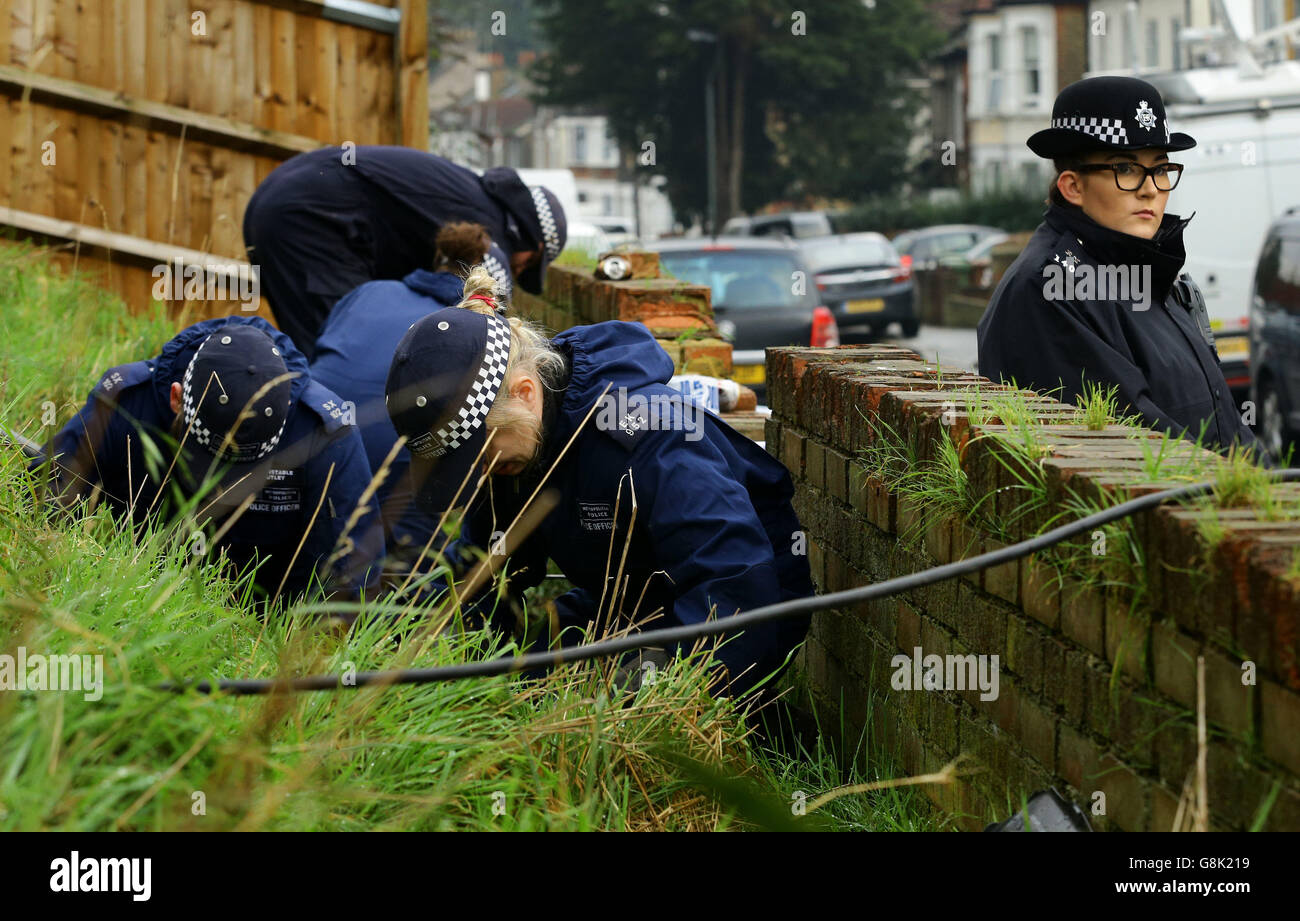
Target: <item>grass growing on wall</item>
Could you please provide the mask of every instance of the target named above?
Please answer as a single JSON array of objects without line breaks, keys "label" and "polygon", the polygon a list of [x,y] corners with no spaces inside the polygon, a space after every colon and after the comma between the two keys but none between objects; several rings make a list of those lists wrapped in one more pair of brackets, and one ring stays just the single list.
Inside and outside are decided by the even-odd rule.
[{"label": "grass growing on wall", "polygon": [[[0,450],[0,654],[101,655],[103,685],[84,692],[0,691],[0,829],[385,830],[391,829],[710,830],[776,827],[872,828],[929,827],[929,813],[915,796],[846,797],[842,808],[794,821],[789,805],[795,789],[818,793],[860,777],[816,748],[787,754],[756,737],[754,718],[708,692],[706,659],[697,654],[666,668],[634,695],[612,693],[610,661],[561,667],[538,679],[507,678],[261,697],[158,693],[158,681],[228,677],[259,678],[462,663],[513,652],[510,642],[482,631],[445,632],[436,641],[394,631],[391,613],[433,615],[384,597],[364,601],[355,629],[343,634],[292,601],[262,609],[251,598],[248,575],[239,578],[211,556],[195,557],[184,528],[157,523],[138,531],[121,526],[104,506],[76,520],[50,514],[16,448]],[[41,423],[47,401],[63,423],[106,367],[155,354],[176,329],[162,314],[129,314],[115,298],[54,272],[34,250],[15,250],[0,256],[0,410],[7,425],[38,441],[50,433]],[[894,752],[871,751],[872,772],[896,777]]]}]

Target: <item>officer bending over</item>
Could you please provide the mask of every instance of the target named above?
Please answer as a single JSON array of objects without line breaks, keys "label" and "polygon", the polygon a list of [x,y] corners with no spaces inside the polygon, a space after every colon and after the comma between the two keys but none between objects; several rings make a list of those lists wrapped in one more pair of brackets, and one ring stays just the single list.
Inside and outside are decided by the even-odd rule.
[{"label": "officer bending over", "polygon": [[286,336],[258,317],[224,317],[193,324],[165,344],[159,356],[108,369],[81,409],[52,439],[52,483],[62,503],[70,509],[97,492],[116,514],[140,524],[159,511],[172,518],[184,499],[197,496],[196,522],[214,532],[229,524],[218,545],[239,573],[257,562],[254,583],[264,596],[301,593],[318,580],[329,590],[353,595],[377,576],[370,564],[383,554],[383,536],[373,498],[362,506],[358,520],[348,525],[371,478],[360,436],[347,419],[339,397],[309,377],[306,360]]},{"label": "officer bending over", "polygon": [[[581,627],[683,626],[814,593],[787,469],[752,442],[667,385],[674,364],[643,324],[615,321],[570,329],[549,340],[525,320],[498,317],[491,278],[479,269],[467,277],[462,307],[437,311],[416,322],[397,347],[387,382],[388,409],[397,431],[408,438],[417,497],[435,502],[469,474],[469,493],[480,470],[490,472],[467,511],[461,542],[490,552],[576,431],[576,438],[545,483],[559,493],[558,504],[514,553],[508,566],[508,590],[513,596],[542,581],[550,558],[577,588],[557,599],[551,635],[565,645],[579,640]],[[756,625],[726,642],[715,655],[727,669],[730,693],[747,693],[761,679],[780,670],[807,630],[808,617]],[[514,624],[498,607],[497,626]]]},{"label": "officer bending over", "polygon": [[448,222],[465,221],[485,225],[494,244],[486,261],[491,272],[508,291],[512,276],[527,292],[541,293],[546,266],[559,255],[566,241],[566,214],[555,195],[543,187],[528,188],[513,169],[495,166],[481,175],[434,154],[396,146],[362,146],[345,148],[325,148],[295,156],[270,173],[250,198],[242,224],[249,260],[259,267],[259,280],[278,324],[310,360],[323,323],[338,299],[365,282],[382,279],[398,280],[433,263],[437,231]]},{"label": "officer bending over", "polygon": [[[396,347],[410,326],[429,313],[460,303],[465,273],[482,262],[490,243],[486,228],[478,224],[460,222],[447,225],[438,233],[436,272],[418,268],[399,281],[375,281],[359,286],[337,303],[322,330],[310,370],[313,378],[355,405],[357,423],[371,470],[379,474],[398,437],[384,405],[385,384]],[[408,571],[422,555],[429,564],[434,556],[424,548],[440,549],[441,541],[431,545],[443,511],[450,503],[451,495],[430,515],[415,504],[409,476],[409,451],[403,446],[394,457],[376,491],[384,524],[389,558],[384,567],[387,572]]]}]

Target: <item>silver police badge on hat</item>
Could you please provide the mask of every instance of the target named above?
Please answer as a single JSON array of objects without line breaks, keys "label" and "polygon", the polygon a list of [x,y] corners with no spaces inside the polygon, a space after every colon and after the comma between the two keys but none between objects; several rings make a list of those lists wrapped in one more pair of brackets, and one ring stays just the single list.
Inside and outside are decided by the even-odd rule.
[{"label": "silver police badge on hat", "polygon": [[1156,123],[1156,117],[1154,111],[1148,104],[1147,100],[1140,100],[1138,109],[1136,111],[1135,119],[1139,122],[1140,126],[1149,131],[1155,127]]}]

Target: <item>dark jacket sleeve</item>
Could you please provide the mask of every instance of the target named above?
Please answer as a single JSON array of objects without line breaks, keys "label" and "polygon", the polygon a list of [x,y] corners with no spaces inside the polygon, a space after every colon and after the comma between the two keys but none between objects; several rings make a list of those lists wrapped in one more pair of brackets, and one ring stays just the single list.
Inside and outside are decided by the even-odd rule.
[{"label": "dark jacket sleeve", "polygon": [[337,432],[317,436],[328,440],[310,457],[305,470],[308,502],[305,511],[310,515],[319,500],[320,508],[306,543],[313,551],[308,559],[299,558],[289,578],[290,584],[300,584],[307,574],[301,567],[324,566],[319,574],[327,589],[354,594],[378,582],[380,564],[385,548],[383,530],[377,503],[372,495],[362,504],[363,497],[371,480],[371,472],[359,434],[354,427],[347,426]]},{"label": "dark jacket sleeve", "polygon": [[[674,586],[673,617],[684,626],[714,618],[723,618],[781,600],[782,589],[772,547],[743,484],[734,477],[721,452],[707,438],[689,443],[679,430],[648,433],[637,446],[632,457],[633,488],[649,530],[658,565],[665,569]],[[790,649],[774,641],[774,631],[766,625],[725,636],[715,656],[728,668],[732,693],[743,693],[781,666]]]}]

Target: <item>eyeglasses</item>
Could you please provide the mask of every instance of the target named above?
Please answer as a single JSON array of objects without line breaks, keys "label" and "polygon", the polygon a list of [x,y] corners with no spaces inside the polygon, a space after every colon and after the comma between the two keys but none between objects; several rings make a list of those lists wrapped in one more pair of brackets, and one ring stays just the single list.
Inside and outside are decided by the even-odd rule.
[{"label": "eyeglasses", "polygon": [[1176,187],[1184,168],[1182,164],[1174,163],[1164,163],[1149,167],[1134,162],[1102,163],[1073,165],[1070,169],[1079,172],[1109,170],[1113,171],[1116,184],[1121,191],[1138,191],[1150,175],[1157,191],[1169,191]]}]

